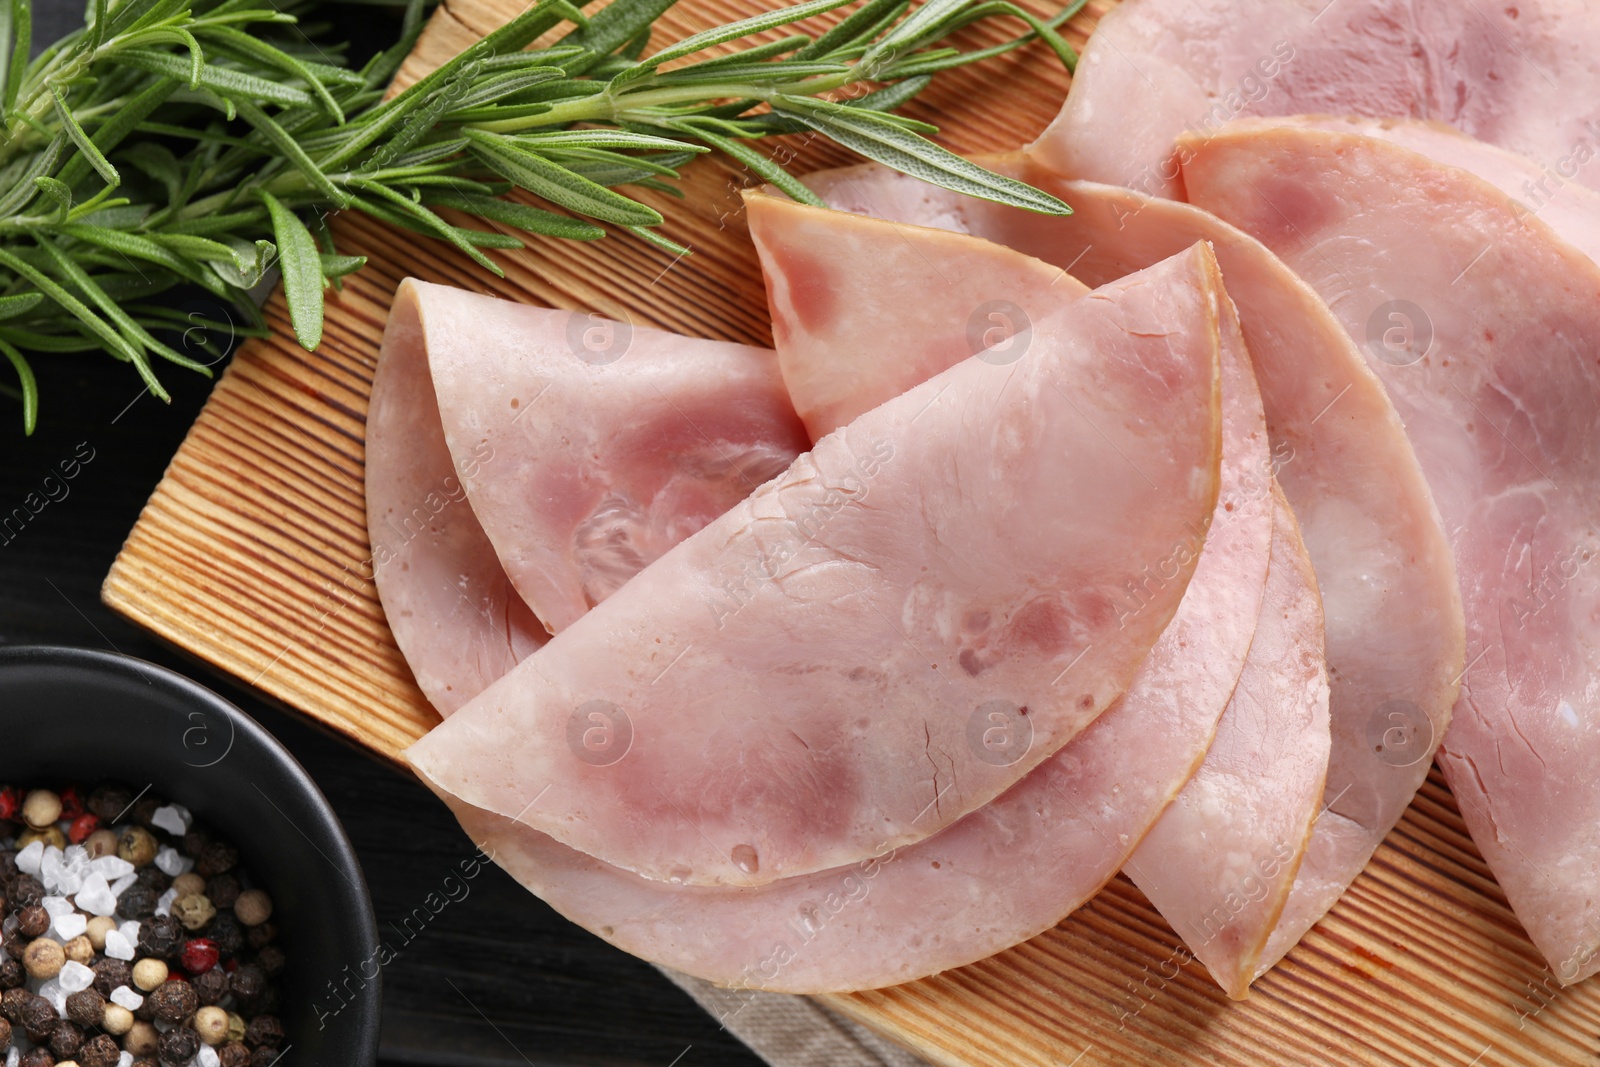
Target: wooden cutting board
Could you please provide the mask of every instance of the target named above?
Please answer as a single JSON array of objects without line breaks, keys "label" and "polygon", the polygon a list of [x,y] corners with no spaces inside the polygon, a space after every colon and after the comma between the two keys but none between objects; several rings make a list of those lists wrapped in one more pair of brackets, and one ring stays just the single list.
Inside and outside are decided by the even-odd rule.
[{"label": "wooden cutting board", "polygon": [[[105,603],[184,649],[391,759],[438,722],[395,647],[373,586],[363,500],[363,429],[375,358],[391,294],[406,275],[529,302],[595,311],[693,335],[769,345],[769,326],[759,270],[740,216],[739,188],[754,182],[737,164],[707,158],[688,169],[685,201],[645,194],[668,217],[665,233],[694,251],[680,260],[622,234],[587,244],[532,238],[528,250],[500,256],[507,276],[497,280],[441,244],[349,214],[333,220],[342,251],[371,258],[329,305],[324,344],[313,356],[294,343],[280,293],[266,307],[274,336],[241,347],[140,518],[103,586]],[[1243,1004],[1229,1003],[1133,885],[1122,878],[1058,928],[984,962],[904,986],[826,1000],[941,1064],[1012,1067],[1088,1067],[1099,1064],[1600,1064],[1600,982],[1563,991],[1535,954],[1464,829],[1455,804],[1435,772],[1410,811],[1339,905]],[[968,152],[1016,148],[1032,139],[1058,109],[1068,80],[1046,50],[1034,45],[979,67],[947,73],[908,111],[940,125],[944,144]],[[412,80],[517,13],[523,0],[449,0],[438,10],[401,77]],[[771,0],[684,0],[660,21],[658,43],[769,7]],[[771,146],[801,171],[850,162],[849,153],[816,138],[796,137]],[[1069,38],[1080,45],[1111,2],[1098,0],[1071,24]],[[999,26],[971,31],[971,46],[996,42]]]}]

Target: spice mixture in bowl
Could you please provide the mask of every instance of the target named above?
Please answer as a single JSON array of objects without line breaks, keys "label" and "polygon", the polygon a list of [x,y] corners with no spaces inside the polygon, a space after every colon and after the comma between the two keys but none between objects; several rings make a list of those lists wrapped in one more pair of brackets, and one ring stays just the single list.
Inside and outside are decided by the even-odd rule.
[{"label": "spice mixture in bowl", "polygon": [[360,868],[328,803],[292,757],[247,715],[180,676],[132,658],[71,649],[0,649],[0,901],[0,1062],[5,1067],[258,1067],[273,1063],[365,1067],[376,1059],[379,994],[376,929]]}]

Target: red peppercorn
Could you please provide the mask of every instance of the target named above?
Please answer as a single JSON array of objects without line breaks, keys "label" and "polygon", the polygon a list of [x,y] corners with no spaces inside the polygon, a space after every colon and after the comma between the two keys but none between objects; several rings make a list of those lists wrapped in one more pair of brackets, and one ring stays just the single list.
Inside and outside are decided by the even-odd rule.
[{"label": "red peppercorn", "polygon": [[220,957],[220,950],[214,941],[203,937],[187,940],[181,952],[180,963],[183,969],[191,975],[198,975],[206,972],[215,967]]},{"label": "red peppercorn", "polygon": [[86,812],[84,799],[80,789],[75,786],[68,786],[60,791],[59,796],[62,807],[62,819],[74,820]]},{"label": "red peppercorn", "polygon": [[0,787],[0,820],[15,820],[20,813],[25,794],[19,787],[15,786]]},{"label": "red peppercorn", "polygon": [[69,841],[74,844],[81,844],[93,833],[100,828],[100,819],[92,813],[82,813],[73,819],[68,832]]}]

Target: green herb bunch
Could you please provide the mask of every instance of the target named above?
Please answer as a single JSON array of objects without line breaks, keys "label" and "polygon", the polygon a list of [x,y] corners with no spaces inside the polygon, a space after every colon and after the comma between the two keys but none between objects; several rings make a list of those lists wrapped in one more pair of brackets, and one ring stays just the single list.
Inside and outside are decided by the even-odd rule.
[{"label": "green herb bunch", "polygon": [[[279,269],[298,341],[311,350],[321,341],[324,289],[365,262],[337,252],[326,222],[329,212],[352,210],[447,241],[498,275],[485,251],[522,246],[502,229],[459,228],[439,216],[442,207],[512,229],[579,241],[601,238],[605,222],[680,255],[684,250],[655,231],[663,217],[617,187],[662,189],[696,154],[719,149],[801,201],[817,200],[751,140],[812,129],[874,160],[962,192],[1049,214],[1070,210],[1055,198],[976,166],[927,140],[934,127],[891,114],[939,73],[1041,38],[1070,68],[1077,56],[1054,29],[1083,6],[1078,0],[1046,22],[1003,0],[811,0],[699,33],[644,59],[653,24],[676,0],[616,0],[590,15],[568,0],[544,0],[389,100],[384,91],[421,30],[423,0],[410,0],[399,42],[356,71],[270,0],[90,0],[85,25],[30,61],[30,0],[0,0],[0,353],[15,367],[27,432],[37,423],[38,390],[26,355],[101,350],[132,365],[151,393],[169,399],[153,368],[160,359],[206,374],[206,366],[156,336],[194,324],[153,298],[177,286],[197,286],[241,311],[248,334],[264,332],[252,290]],[[703,50],[859,2],[860,6],[819,36],[796,33],[701,62],[682,63]],[[1028,30],[995,48],[963,51],[940,43],[965,25],[1002,15],[1022,20]],[[515,186],[568,213],[538,209],[504,198]]]}]

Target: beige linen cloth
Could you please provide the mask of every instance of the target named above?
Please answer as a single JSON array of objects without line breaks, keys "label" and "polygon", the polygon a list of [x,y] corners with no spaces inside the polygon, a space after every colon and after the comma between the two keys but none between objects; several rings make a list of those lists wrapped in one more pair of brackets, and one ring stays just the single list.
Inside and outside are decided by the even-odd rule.
[{"label": "beige linen cloth", "polygon": [[794,995],[719,988],[697,978],[663,968],[657,968],[692,997],[719,1022],[773,1067],[930,1067],[925,1060],[809,998]]}]

